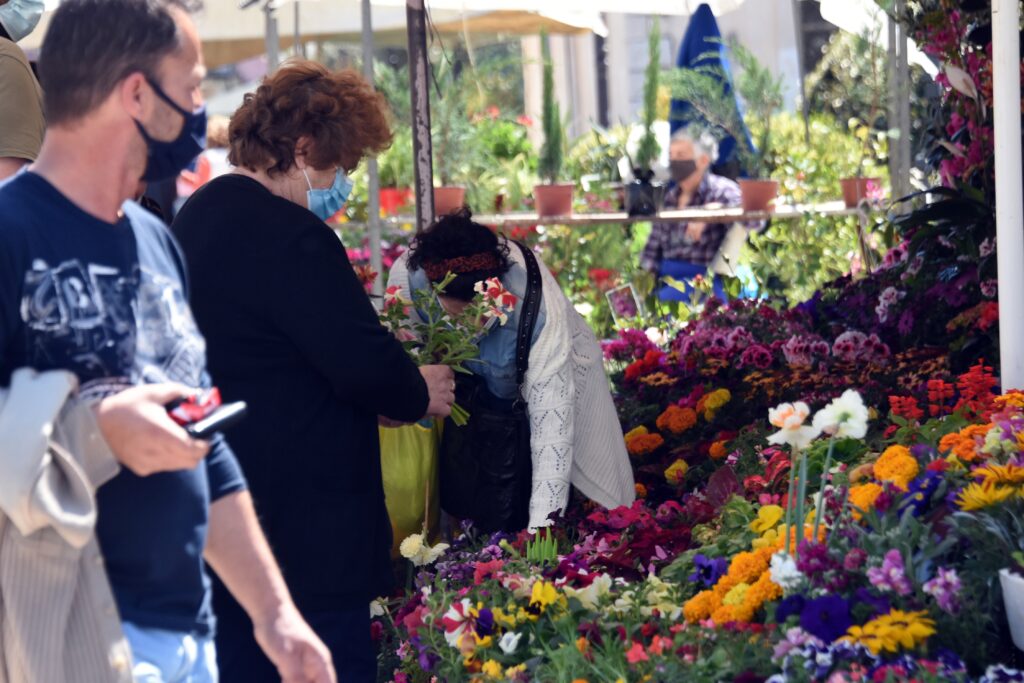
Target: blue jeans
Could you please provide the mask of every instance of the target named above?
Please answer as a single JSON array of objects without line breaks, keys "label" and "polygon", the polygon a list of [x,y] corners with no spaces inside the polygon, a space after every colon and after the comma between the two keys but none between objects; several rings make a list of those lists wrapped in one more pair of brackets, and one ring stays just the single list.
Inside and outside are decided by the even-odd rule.
[{"label": "blue jeans", "polygon": [[[665,301],[681,301],[689,303],[692,295],[693,289],[689,281],[694,279],[698,275],[708,277],[708,266],[670,259],[666,259],[662,261],[659,273],[660,277],[670,277],[686,285],[686,293],[681,292],[677,289],[668,285],[663,285],[658,291],[658,298]],[[716,296],[723,301],[727,300],[721,277],[716,274],[713,278],[713,289]]]},{"label": "blue jeans", "polygon": [[133,673],[136,683],[217,683],[219,679],[214,641],[210,638],[182,632],[140,627],[125,621],[123,630],[131,648],[133,660]]}]

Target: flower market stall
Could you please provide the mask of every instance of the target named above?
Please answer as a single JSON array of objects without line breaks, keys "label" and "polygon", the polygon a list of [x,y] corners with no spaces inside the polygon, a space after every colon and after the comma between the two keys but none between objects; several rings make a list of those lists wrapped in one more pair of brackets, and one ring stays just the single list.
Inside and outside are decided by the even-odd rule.
[{"label": "flower market stall", "polygon": [[[537,533],[482,535],[467,522],[448,546],[413,535],[402,548],[411,565],[407,590],[372,604],[384,681],[413,681],[992,681],[1024,681],[1024,610],[1024,394],[999,385],[999,306],[993,204],[991,52],[975,31],[982,18],[965,3],[930,0],[908,10],[903,22],[923,50],[946,66],[936,79],[945,90],[932,159],[943,185],[904,202],[882,226],[895,245],[872,271],[838,277],[795,306],[770,298],[709,301],[683,325],[621,326],[603,345],[636,482],[637,502],[611,511],[575,499],[562,519]],[[972,92],[956,85],[961,73],[978,87]]]}]

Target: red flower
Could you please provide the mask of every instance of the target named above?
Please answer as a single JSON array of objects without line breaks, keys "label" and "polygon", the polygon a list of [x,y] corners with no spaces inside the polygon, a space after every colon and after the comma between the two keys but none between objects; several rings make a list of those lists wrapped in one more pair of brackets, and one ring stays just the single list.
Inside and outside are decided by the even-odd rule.
[{"label": "red flower", "polygon": [[474,569],[474,584],[479,585],[486,579],[491,577],[503,567],[503,561],[498,559],[487,562],[477,562]]},{"label": "red flower", "polygon": [[515,119],[517,123],[525,127],[532,127],[534,123],[531,117],[524,114],[519,116]]},{"label": "red flower", "polygon": [[634,641],[632,646],[626,653],[627,661],[631,664],[636,664],[645,661],[649,661],[649,657],[645,651],[643,645],[638,641]]}]

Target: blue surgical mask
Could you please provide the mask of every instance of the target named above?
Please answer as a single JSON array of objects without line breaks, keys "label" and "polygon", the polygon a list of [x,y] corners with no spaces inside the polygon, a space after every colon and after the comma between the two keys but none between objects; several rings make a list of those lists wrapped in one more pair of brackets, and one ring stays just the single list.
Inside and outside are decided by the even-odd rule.
[{"label": "blue surgical mask", "polygon": [[39,22],[44,9],[44,0],[11,0],[0,7],[0,23],[13,42],[17,42],[29,35],[35,28]]},{"label": "blue surgical mask", "polygon": [[180,134],[173,140],[168,142],[153,139],[139,121],[135,121],[137,128],[146,142],[148,150],[148,161],[142,180],[152,182],[176,177],[182,170],[186,169],[205,148],[206,140],[207,117],[205,106],[194,112],[187,111],[174,102],[158,85],[147,79],[154,91],[165,103],[184,117],[184,121]]},{"label": "blue surgical mask", "polygon": [[302,170],[309,187],[307,198],[309,210],[321,219],[326,222],[343,207],[349,196],[353,187],[353,182],[340,167],[336,172],[334,181],[329,188],[321,189],[314,189],[310,181],[308,174],[304,168]]}]

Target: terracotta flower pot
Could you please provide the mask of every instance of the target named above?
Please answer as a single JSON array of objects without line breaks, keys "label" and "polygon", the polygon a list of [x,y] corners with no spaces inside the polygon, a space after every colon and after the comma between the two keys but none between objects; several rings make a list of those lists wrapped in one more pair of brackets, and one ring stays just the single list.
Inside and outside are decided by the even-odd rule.
[{"label": "terracotta flower pot", "polygon": [[434,188],[434,204],[435,216],[443,216],[458,210],[464,206],[466,188],[459,186],[443,186]]},{"label": "terracotta flower pot", "polygon": [[859,205],[861,201],[871,197],[879,193],[880,180],[876,178],[853,177],[841,179],[840,184],[843,198],[845,205],[849,208],[853,208]]},{"label": "terracotta flower pot", "polygon": [[778,182],[771,180],[762,180],[740,179],[738,183],[741,191],[741,204],[744,211],[764,211],[773,209],[772,204],[778,193]]},{"label": "terracotta flower pot", "polygon": [[1004,602],[1013,642],[1018,649],[1024,650],[1024,578],[1004,568],[999,573]]},{"label": "terracotta flower pot", "polygon": [[569,216],[572,212],[572,207],[574,183],[562,184],[540,185],[534,186],[534,195],[536,207],[539,216],[551,217],[556,216]]},{"label": "terracotta flower pot", "polygon": [[414,201],[412,188],[404,188],[386,187],[380,189],[379,193],[381,210],[387,215],[394,215],[398,213],[402,207],[410,206]]}]

